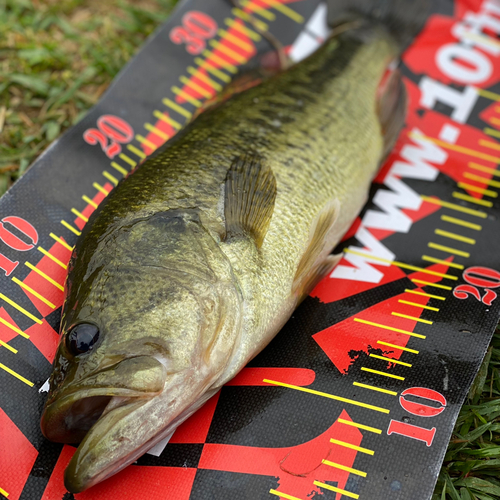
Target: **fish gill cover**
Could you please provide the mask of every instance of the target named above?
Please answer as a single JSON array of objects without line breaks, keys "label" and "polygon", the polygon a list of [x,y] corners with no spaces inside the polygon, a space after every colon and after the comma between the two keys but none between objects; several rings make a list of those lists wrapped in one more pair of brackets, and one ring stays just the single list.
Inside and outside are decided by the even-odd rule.
[{"label": "fish gill cover", "polygon": [[[499,317],[500,267],[498,249],[500,134],[500,4],[492,0],[435,1],[424,28],[403,56],[402,71],[410,99],[406,124],[394,149],[374,181],[368,202],[336,251],[344,256],[333,272],[318,285],[268,347],[164,443],[115,476],[74,498],[80,499],[193,499],[340,498],[423,500],[431,496],[457,414],[481,362]],[[172,136],[243,68],[255,67],[270,47],[259,31],[269,30],[286,48],[291,58],[299,61],[318,47],[328,34],[325,3],[314,0],[249,0],[238,9],[225,1],[186,0],[125,69],[97,106],[41,156],[25,176],[0,200],[0,385],[0,493],[11,499],[56,500],[73,498],[63,487],[63,472],[76,448],[49,442],[42,437],[38,423],[57,342],[66,270],[73,245],[92,212],[124,176]]]}]

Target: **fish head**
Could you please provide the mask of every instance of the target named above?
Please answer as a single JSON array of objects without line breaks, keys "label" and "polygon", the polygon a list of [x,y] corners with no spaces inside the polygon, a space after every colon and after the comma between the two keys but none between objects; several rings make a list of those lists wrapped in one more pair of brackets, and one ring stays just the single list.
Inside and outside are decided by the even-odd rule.
[{"label": "fish head", "polygon": [[218,253],[219,249],[194,215],[183,213],[166,213],[108,227],[103,236],[92,239],[92,230],[77,245],[70,263],[61,328],[61,338],[55,358],[48,397],[41,421],[42,432],[49,440],[65,443],[81,443],[67,470],[66,485],[73,492],[81,491],[113,474],[144,453],[169,426],[190,409],[224,369],[234,346],[226,341],[237,326],[239,303],[230,269]]}]

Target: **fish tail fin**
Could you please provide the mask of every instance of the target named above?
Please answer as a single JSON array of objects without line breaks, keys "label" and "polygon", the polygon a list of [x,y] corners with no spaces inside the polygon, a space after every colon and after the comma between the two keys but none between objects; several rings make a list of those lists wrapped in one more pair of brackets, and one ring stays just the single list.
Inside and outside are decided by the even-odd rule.
[{"label": "fish tail fin", "polygon": [[429,14],[430,6],[430,0],[327,0],[328,8],[328,24],[333,28],[357,19],[361,17],[384,25],[401,47],[402,52],[422,29]]}]

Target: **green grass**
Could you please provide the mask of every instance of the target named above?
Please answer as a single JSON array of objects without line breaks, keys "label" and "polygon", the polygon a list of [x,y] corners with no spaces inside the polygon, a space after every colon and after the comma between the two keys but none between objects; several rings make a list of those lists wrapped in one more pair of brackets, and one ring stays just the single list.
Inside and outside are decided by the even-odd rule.
[{"label": "green grass", "polygon": [[[169,14],[175,0],[39,0],[0,0],[0,196],[19,177],[49,143],[81,118],[91,106],[95,104],[119,70],[141,46],[145,39]],[[471,392],[468,402],[462,409],[443,466],[433,500],[481,500],[500,499],[500,331],[495,337],[485,362]]]}]

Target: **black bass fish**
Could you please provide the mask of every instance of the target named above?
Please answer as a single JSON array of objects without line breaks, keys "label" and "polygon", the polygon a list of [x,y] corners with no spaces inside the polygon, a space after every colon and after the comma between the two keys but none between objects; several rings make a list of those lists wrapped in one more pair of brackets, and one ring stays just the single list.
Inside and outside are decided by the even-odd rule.
[{"label": "black bass fish", "polygon": [[70,264],[59,346],[55,358],[48,399],[40,424],[47,439],[63,443],[81,442],[65,472],[66,489],[77,493],[102,481],[127,466],[172,432],[243,368],[272,339],[319,280],[331,271],[338,258],[329,255],[364,205],[372,178],[395,142],[404,120],[406,104],[404,87],[398,72],[390,69],[401,47],[380,24],[361,21],[346,26],[305,61],[207,109],[161,150],[116,187],[90,219],[76,245]]}]

